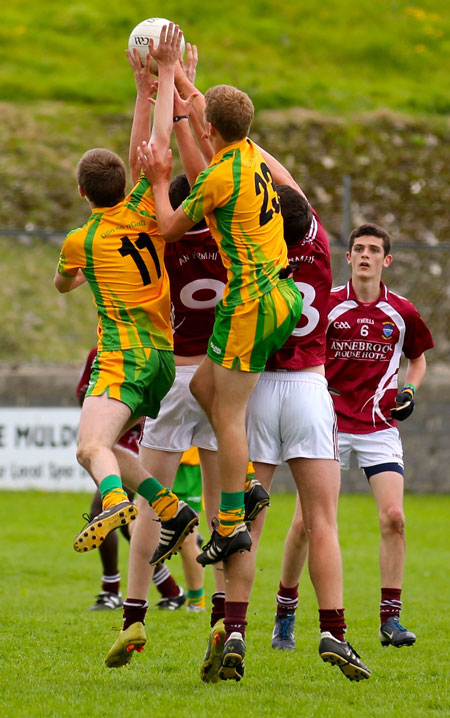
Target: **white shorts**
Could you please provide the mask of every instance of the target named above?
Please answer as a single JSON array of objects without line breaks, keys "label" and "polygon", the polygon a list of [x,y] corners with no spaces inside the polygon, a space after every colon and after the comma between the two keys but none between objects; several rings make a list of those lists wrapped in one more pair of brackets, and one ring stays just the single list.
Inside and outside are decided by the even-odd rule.
[{"label": "white shorts", "polygon": [[173,452],[184,452],[192,446],[213,451],[217,451],[217,440],[214,432],[205,413],[190,391],[189,386],[190,381],[198,366],[177,366],[175,380],[171,388],[162,401],[160,410],[156,419],[146,417],[140,443],[144,447]]},{"label": "white shorts", "polygon": [[349,469],[351,452],[354,452],[357,458],[358,467],[363,469],[369,467],[385,464],[399,464],[403,469],[403,452],[401,439],[398,431],[396,427],[391,427],[384,430],[372,432],[367,434],[354,434],[339,432],[338,437],[341,468],[345,470]]},{"label": "white shorts", "polygon": [[263,372],[250,398],[247,414],[247,433],[251,460],[276,465],[293,458],[331,459],[338,460],[336,419],[332,401],[328,392],[326,378],[317,373],[304,371],[289,371],[287,372]]}]

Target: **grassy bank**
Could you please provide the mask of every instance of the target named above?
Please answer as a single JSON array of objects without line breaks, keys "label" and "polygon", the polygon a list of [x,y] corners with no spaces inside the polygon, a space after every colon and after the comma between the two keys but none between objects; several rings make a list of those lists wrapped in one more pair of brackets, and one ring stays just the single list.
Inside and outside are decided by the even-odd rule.
[{"label": "grassy bank", "polygon": [[[351,178],[350,224],[372,221],[385,225],[397,242],[419,242],[431,252],[402,258],[404,278],[396,288],[425,306],[425,319],[437,316],[437,331],[444,335],[448,254],[432,252],[433,247],[449,240],[448,208],[450,201],[450,134],[447,69],[450,59],[450,22],[446,0],[382,0],[375,5],[369,0],[326,0],[306,5],[251,0],[238,8],[230,3],[217,8],[195,0],[183,6],[171,0],[149,6],[141,0],[127,6],[120,2],[63,4],[48,0],[40,5],[24,0],[3,9],[0,30],[0,133],[2,148],[0,155],[0,229],[58,230],[63,234],[86,221],[90,211],[76,192],[75,169],[80,155],[90,147],[107,146],[126,159],[134,98],[134,82],[123,52],[130,31],[137,22],[151,14],[174,18],[183,26],[187,39],[198,44],[201,53],[197,80],[201,89],[218,82],[233,82],[249,92],[259,108],[251,135],[286,164],[315,206],[331,238],[338,242],[343,230],[343,182]],[[0,335],[0,361],[82,361],[94,338],[95,313],[86,287],[70,297],[57,297],[52,282],[61,238],[51,245],[40,238],[1,234],[0,311],[4,319]],[[423,286],[423,292],[415,296],[415,288]]]},{"label": "grassy bank", "polygon": [[125,5],[119,0],[111,0],[107,3],[61,3],[51,0],[37,4],[29,0],[23,0],[3,8],[0,32],[0,96],[7,101],[27,102],[43,99],[124,108],[134,96],[124,52],[130,31],[139,22],[149,16],[162,16],[180,23],[188,41],[198,44],[201,58],[198,78],[201,89],[218,82],[237,84],[251,94],[258,108],[278,108],[298,106],[332,112],[365,111],[385,107],[413,113],[448,113],[450,108],[447,72],[450,56],[450,18],[446,0],[381,0],[375,4],[370,0],[316,0],[311,3],[279,3],[272,0],[250,0],[242,4],[224,3],[220,7],[197,0],[181,4],[175,0],[157,1],[150,5],[142,0]]},{"label": "grassy bank", "polygon": [[[351,179],[350,223],[354,226],[366,221],[374,221],[385,226],[393,234],[395,262],[386,279],[394,290],[404,294],[417,304],[434,333],[442,361],[447,359],[449,308],[446,300],[449,252],[438,247],[449,240],[448,208],[450,201],[450,130],[446,118],[409,117],[387,112],[337,118],[293,109],[281,112],[267,111],[258,114],[253,127],[253,137],[283,161],[301,185],[318,212],[332,240],[339,243],[343,225],[343,189],[345,176]],[[84,223],[89,215],[88,204],[77,194],[75,170],[80,154],[91,146],[108,146],[126,159],[133,110],[103,114],[97,109],[60,103],[41,102],[33,104],[25,115],[21,107],[10,103],[0,104],[0,133],[5,139],[5,150],[0,157],[0,180],[2,187],[2,202],[0,206],[0,228],[67,231]],[[69,295],[58,295],[52,284],[62,236],[51,243],[43,238],[0,234],[1,263],[0,268],[0,311],[4,319],[0,333],[0,362],[42,361],[82,362],[95,339],[95,314],[89,289],[84,287]],[[342,248],[334,264],[334,282],[340,284],[346,278]],[[407,242],[421,243],[420,253],[400,249]]]}]

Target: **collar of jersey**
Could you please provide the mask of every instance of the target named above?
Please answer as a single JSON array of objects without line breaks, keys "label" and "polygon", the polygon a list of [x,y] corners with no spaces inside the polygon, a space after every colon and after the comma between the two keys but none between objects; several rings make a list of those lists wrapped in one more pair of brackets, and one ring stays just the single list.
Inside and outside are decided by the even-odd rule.
[{"label": "collar of jersey", "polygon": [[217,152],[213,157],[210,164],[215,164],[219,162],[223,158],[225,154],[229,153],[234,153],[235,150],[243,148],[247,143],[251,143],[251,140],[247,137],[241,140],[230,144],[225,147]]},{"label": "collar of jersey", "polygon": [[122,209],[123,204],[123,200],[115,205],[111,206],[103,207],[96,207],[92,209],[91,215],[93,215],[109,213]]},{"label": "collar of jersey", "polygon": [[[355,301],[359,304],[367,304],[359,301],[353,288],[352,280],[349,278],[347,294],[347,299],[351,299]],[[386,285],[380,280],[380,293],[377,299],[370,303],[369,304],[374,305],[378,303],[381,299],[387,299],[387,293],[388,291]]]}]

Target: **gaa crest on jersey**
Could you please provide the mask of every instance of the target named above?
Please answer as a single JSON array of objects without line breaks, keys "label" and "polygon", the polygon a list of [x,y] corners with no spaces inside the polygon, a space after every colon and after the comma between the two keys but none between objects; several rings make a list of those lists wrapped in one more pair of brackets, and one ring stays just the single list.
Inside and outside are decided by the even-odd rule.
[{"label": "gaa crest on jersey", "polygon": [[385,339],[389,339],[393,336],[395,326],[393,322],[389,321],[385,321],[387,322],[383,322],[382,338]]}]

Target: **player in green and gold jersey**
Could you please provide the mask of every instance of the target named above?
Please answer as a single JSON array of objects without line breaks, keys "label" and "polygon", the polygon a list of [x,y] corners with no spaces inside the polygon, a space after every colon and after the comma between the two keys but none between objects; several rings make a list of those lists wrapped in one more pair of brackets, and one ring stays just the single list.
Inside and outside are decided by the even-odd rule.
[{"label": "player in green and gold jersey", "polygon": [[[137,511],[123,490],[121,477],[126,475],[128,488],[138,492],[149,502],[161,520],[161,532],[165,535],[167,555],[175,551],[198,520],[196,513],[149,474],[134,456],[118,459],[114,446],[119,437],[143,415],[156,417],[161,400],[172,385],[175,373],[170,318],[169,283],[163,260],[164,242],[156,223],[154,195],[148,181],[143,175],[129,194],[125,194],[126,176],[124,164],[118,156],[106,149],[94,149],[85,153],[79,163],[77,176],[80,194],[88,200],[92,213],[85,226],[69,233],[62,248],[55,278],[56,288],[61,292],[71,291],[87,281],[92,289],[98,313],[98,350],[82,410],[79,430],[77,459],[90,473],[102,495],[102,511],[75,537],[74,548],[78,551],[86,551],[99,546],[111,530],[135,518]],[[178,57],[182,34],[178,27],[163,28],[159,46],[154,56],[159,66],[158,104],[172,109],[174,65]],[[129,662],[130,651],[142,649],[146,634],[121,637],[115,659],[117,664]],[[132,133],[145,121],[149,124],[148,95],[137,100]],[[168,148],[171,135],[156,118],[151,135]]]},{"label": "player in green and gold jersey", "polygon": [[[238,552],[251,549],[251,539],[245,523],[244,487],[249,456],[245,425],[247,403],[269,356],[282,346],[300,318],[302,302],[289,270],[280,207],[270,171],[258,147],[247,137],[254,112],[253,104],[247,95],[234,87],[220,85],[209,89],[205,96],[205,119],[210,139],[215,153],[208,167],[199,174],[189,196],[176,211],[172,210],[168,195],[171,157],[157,142],[143,143],[139,153],[142,166],[154,189],[157,219],[163,237],[167,242],[175,241],[201,219],[205,218],[216,241],[227,272],[227,283],[222,300],[216,306],[216,319],[207,355],[191,381],[191,390],[209,417],[217,435],[220,473],[221,497],[218,519],[210,541],[197,559],[203,565],[225,560],[226,597],[225,606],[225,642],[218,678],[240,680],[243,674],[245,619],[247,608],[244,565]],[[176,122],[187,122],[187,118],[176,116]]]}]

